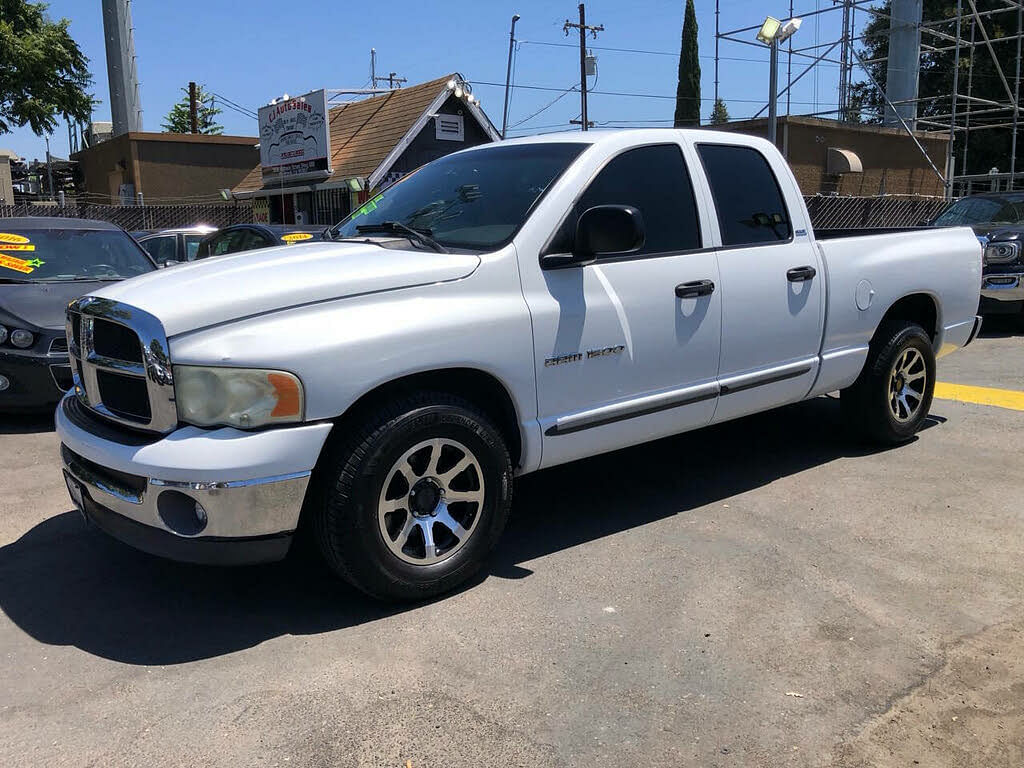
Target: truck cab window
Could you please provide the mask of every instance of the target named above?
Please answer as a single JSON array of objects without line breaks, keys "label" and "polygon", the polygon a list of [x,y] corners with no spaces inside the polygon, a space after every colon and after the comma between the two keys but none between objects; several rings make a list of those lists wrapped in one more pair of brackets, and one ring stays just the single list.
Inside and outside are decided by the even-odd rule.
[{"label": "truck cab window", "polygon": [[787,241],[792,237],[792,229],[789,215],[776,179],[765,157],[756,148],[716,144],[699,144],[697,148],[710,185],[719,221],[723,247]]},{"label": "truck cab window", "polygon": [[701,248],[701,238],[693,189],[685,162],[679,147],[673,144],[642,147],[627,151],[613,158],[599,173],[579,199],[558,234],[556,243],[548,251],[571,251],[576,224],[583,212],[592,207],[602,205],[628,205],[637,208],[642,214],[646,234],[644,246],[631,257],[694,250]]}]

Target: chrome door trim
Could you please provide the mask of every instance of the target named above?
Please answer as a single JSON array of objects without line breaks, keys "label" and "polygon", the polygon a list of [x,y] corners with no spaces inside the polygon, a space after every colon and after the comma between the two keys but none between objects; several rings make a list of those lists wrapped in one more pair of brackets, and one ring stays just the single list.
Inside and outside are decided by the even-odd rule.
[{"label": "chrome door trim", "polygon": [[721,395],[723,396],[801,376],[812,371],[819,358],[815,357],[769,368],[720,379]]},{"label": "chrome door trim", "polygon": [[719,394],[720,388],[718,382],[708,382],[702,384],[648,395],[591,409],[557,419],[556,423],[545,431],[545,436],[558,436],[572,433],[591,428],[716,398]]}]

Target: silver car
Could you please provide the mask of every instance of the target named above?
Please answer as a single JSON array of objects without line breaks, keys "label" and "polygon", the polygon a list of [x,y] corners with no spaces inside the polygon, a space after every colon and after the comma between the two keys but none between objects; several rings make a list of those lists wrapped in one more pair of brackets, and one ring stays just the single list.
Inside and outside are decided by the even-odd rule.
[{"label": "silver car", "polygon": [[159,265],[167,266],[171,263],[185,262],[194,260],[201,240],[207,235],[217,230],[215,226],[205,225],[198,225],[191,227],[174,228],[157,231],[137,232],[132,234],[142,246]]}]

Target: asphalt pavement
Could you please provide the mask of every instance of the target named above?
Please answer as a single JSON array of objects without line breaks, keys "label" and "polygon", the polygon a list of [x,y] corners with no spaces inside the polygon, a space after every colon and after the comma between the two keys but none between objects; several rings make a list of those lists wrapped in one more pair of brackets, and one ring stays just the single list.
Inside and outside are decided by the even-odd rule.
[{"label": "asphalt pavement", "polygon": [[[518,483],[512,523],[488,572],[464,590],[428,604],[400,607],[377,604],[333,581],[318,566],[300,561],[237,569],[202,568],[153,559],[88,530],[72,508],[58,468],[56,438],[47,419],[0,421],[0,681],[0,764],[14,766],[485,766],[1018,766],[1024,763],[1024,511],[1024,411],[937,399],[928,426],[910,445],[872,452],[850,442],[841,430],[836,400],[821,398],[773,412],[539,473]],[[1024,391],[1024,330],[994,326],[970,348],[939,362],[941,381]]]}]

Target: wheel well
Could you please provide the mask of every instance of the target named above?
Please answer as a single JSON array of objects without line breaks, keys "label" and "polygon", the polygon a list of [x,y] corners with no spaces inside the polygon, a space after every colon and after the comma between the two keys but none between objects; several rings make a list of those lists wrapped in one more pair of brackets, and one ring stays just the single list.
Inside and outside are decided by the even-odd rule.
[{"label": "wheel well", "polygon": [[913,322],[920,325],[934,342],[938,331],[938,311],[934,299],[928,294],[919,293],[906,296],[895,302],[887,311],[880,322],[876,331],[876,335],[881,328],[896,322]]},{"label": "wheel well", "polygon": [[335,421],[339,426],[383,402],[398,396],[418,391],[430,390],[448,393],[465,399],[474,404],[492,418],[505,440],[514,466],[517,466],[521,457],[522,443],[518,419],[512,399],[504,385],[492,375],[476,369],[464,368],[451,368],[430,371],[409,375],[383,384],[363,395]]}]

